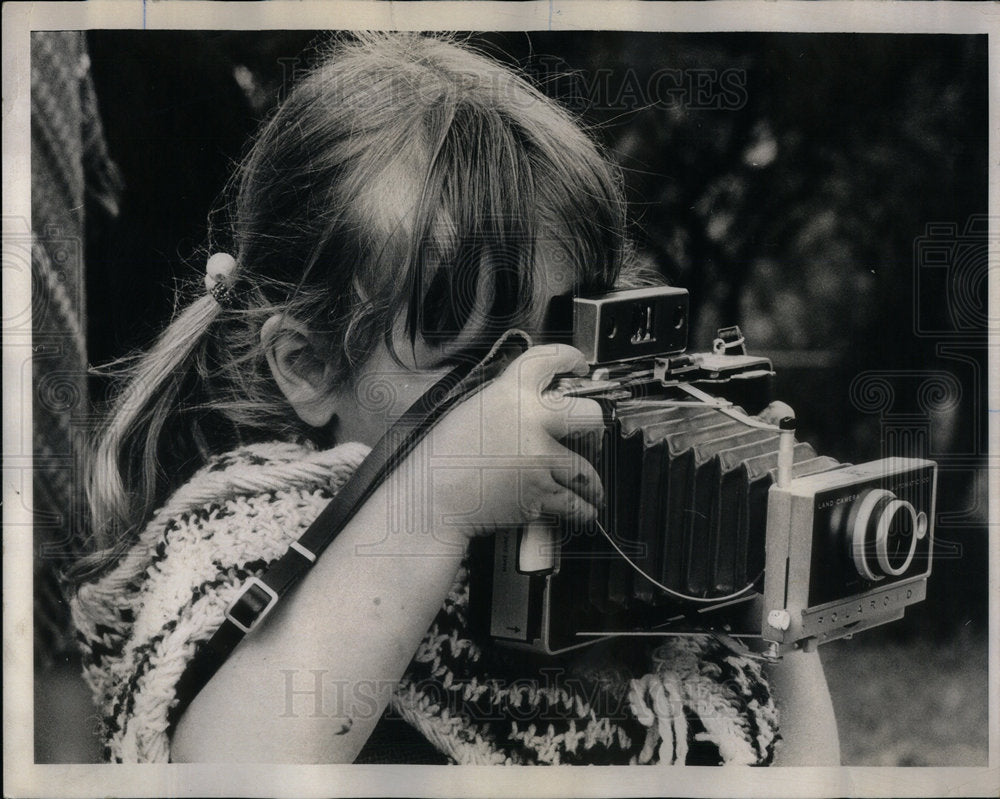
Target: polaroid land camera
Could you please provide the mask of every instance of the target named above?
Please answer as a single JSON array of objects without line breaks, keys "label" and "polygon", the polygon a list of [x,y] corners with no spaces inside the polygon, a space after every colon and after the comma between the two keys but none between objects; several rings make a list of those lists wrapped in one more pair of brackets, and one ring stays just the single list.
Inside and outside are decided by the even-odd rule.
[{"label": "polaroid land camera", "polygon": [[564,442],[594,463],[605,486],[606,503],[597,522],[582,528],[561,523],[535,524],[474,542],[470,603],[471,618],[500,643],[553,655],[609,636],[678,634],[703,632],[764,639],[768,656],[833,640],[902,617],[906,606],[924,599],[931,566],[937,466],[931,460],[891,458],[858,465],[842,464],[795,440],[791,414],[775,426],[752,416],[742,408],[762,409],[769,402],[770,361],[746,354],[738,327],[721,330],[711,353],[687,353],[688,291],[657,286],[566,300],[550,314],[551,328],[581,350],[592,367],[588,377],[557,379],[555,392],[597,400],[607,414],[603,435],[577,433]]}]

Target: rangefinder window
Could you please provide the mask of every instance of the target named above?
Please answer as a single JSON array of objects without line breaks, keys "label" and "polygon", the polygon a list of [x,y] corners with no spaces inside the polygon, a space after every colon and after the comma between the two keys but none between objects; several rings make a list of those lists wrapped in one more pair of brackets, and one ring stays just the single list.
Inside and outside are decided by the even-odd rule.
[{"label": "rangefinder window", "polygon": [[687,290],[671,287],[649,287],[614,292],[590,298],[573,298],[573,325],[571,342],[583,353],[588,362],[594,365],[631,361],[640,358],[663,354],[682,352],[687,346],[687,317],[688,295]]}]

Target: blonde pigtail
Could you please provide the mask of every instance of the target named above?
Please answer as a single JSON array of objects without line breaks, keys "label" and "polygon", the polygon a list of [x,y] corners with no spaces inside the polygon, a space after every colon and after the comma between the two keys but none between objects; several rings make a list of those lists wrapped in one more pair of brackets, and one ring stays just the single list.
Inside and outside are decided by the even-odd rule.
[{"label": "blonde pigtail", "polygon": [[97,551],[78,564],[71,575],[81,578],[108,560],[108,555],[122,549],[132,531],[143,524],[155,507],[160,464],[145,454],[159,451],[164,430],[170,418],[183,408],[182,388],[190,376],[204,371],[207,333],[220,313],[220,304],[212,294],[206,294],[193,301],[161,334],[152,348],[126,371],[124,388],[115,401],[104,426],[98,433],[89,462],[86,483],[92,523],[91,534]]}]

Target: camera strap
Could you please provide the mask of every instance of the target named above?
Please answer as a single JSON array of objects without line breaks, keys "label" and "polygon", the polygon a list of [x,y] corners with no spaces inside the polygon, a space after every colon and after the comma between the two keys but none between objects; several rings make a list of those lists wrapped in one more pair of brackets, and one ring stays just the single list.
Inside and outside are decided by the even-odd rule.
[{"label": "camera strap", "polygon": [[481,358],[467,357],[428,390],[387,430],[355,472],[301,536],[259,576],[246,580],[240,593],[225,612],[225,619],[210,639],[199,647],[176,685],[176,703],[170,710],[171,726],[179,719],[190,703],[221,667],[235,648],[273,609],[277,604],[308,572],[319,556],[332,542],[385,479],[406,457],[448,410],[490,382],[505,365],[505,359],[497,355],[514,338],[529,346],[531,337],[519,330],[509,330]]}]

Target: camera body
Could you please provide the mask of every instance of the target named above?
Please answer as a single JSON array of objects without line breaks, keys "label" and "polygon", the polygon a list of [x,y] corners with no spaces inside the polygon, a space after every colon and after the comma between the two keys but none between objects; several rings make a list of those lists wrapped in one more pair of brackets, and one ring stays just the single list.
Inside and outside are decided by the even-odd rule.
[{"label": "camera body", "polygon": [[924,599],[931,566],[937,464],[917,458],[891,458],[858,465],[842,464],[795,440],[791,411],[777,424],[749,414],[744,408],[762,409],[770,400],[771,362],[747,354],[738,327],[721,330],[710,353],[687,353],[688,292],[682,288],[654,287],[562,300],[550,312],[549,330],[581,350],[591,367],[588,376],[559,378],[551,388],[556,395],[589,397],[603,406],[606,422],[603,434],[571,433],[564,443],[591,461],[601,476],[607,501],[593,525],[575,526],[551,519],[475,541],[471,556],[471,619],[501,644],[554,654],[618,635],[639,636],[711,632],[770,641],[772,653],[833,640],[901,617],[906,606]]}]

